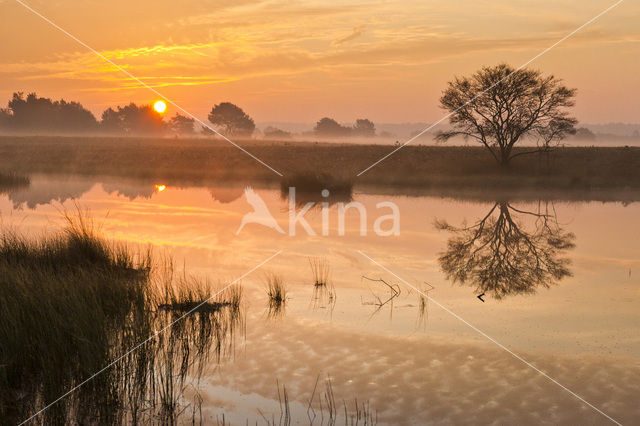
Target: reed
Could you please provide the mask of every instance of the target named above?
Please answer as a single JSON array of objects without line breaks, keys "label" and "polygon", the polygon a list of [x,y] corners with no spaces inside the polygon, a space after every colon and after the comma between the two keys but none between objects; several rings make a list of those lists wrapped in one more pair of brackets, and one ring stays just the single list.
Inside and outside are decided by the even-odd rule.
[{"label": "reed", "polygon": [[274,273],[270,273],[265,276],[266,286],[266,290],[268,298],[268,317],[277,317],[283,314],[287,298],[287,288],[281,276]]},{"label": "reed", "polygon": [[236,327],[243,320],[239,312],[242,295],[241,288],[214,296],[207,308],[188,313],[186,309],[209,299],[213,291],[206,281],[178,274],[165,264],[156,265],[150,252],[109,242],[102,237],[86,212],[78,211],[76,215],[64,214],[66,225],[60,232],[34,239],[24,237],[7,228],[0,233],[0,380],[0,418],[9,423],[20,423],[85,379],[108,365],[113,365],[32,420],[37,424],[65,424],[69,422],[109,424],[160,422],[173,423],[184,413],[186,377],[198,377],[212,353],[218,359],[232,347]]},{"label": "reed", "polygon": [[273,273],[267,275],[266,279],[267,287],[267,294],[269,298],[270,303],[277,305],[281,305],[285,303],[287,298],[287,289],[285,284],[281,276]]},{"label": "reed", "polygon": [[314,286],[319,287],[325,287],[329,284],[330,274],[330,265],[326,258],[309,257],[308,259],[309,263],[312,273],[313,278]]}]

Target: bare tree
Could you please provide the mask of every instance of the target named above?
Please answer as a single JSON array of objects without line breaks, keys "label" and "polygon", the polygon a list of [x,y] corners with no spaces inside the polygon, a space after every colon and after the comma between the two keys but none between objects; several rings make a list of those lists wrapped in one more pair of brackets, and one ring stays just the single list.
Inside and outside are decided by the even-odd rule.
[{"label": "bare tree", "polygon": [[[525,69],[517,70],[506,64],[501,64],[494,67],[484,67],[470,77],[456,78],[449,83],[440,100],[442,108],[451,112],[450,121],[453,130],[438,133],[437,140],[445,141],[455,136],[460,136],[473,139],[485,146],[500,165],[507,166],[513,157],[538,152],[548,152],[567,135],[575,133],[574,126],[578,121],[569,115],[567,108],[574,106],[575,89],[570,89],[563,85],[561,80],[552,76],[543,76],[540,71]],[[528,149],[513,151],[514,146],[526,139],[532,140],[536,145]]]},{"label": "bare tree", "polygon": [[[442,269],[449,279],[463,284],[468,283],[476,286],[476,291],[491,293],[498,299],[508,295],[527,293],[533,293],[538,286],[548,287],[567,276],[571,276],[568,259],[562,257],[565,251],[574,247],[574,235],[563,230],[558,224],[553,210],[539,208],[536,213],[515,208],[507,202],[496,202],[485,217],[470,226],[454,227],[443,221],[435,222],[438,229],[450,231],[454,235],[448,240],[446,252],[440,253],[439,260]],[[517,216],[533,218],[533,222],[529,227],[517,220]]]}]

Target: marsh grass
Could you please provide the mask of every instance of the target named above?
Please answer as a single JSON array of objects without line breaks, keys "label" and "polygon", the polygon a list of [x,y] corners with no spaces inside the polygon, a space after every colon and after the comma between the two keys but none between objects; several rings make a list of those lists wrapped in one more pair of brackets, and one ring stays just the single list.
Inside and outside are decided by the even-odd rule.
[{"label": "marsh grass", "polygon": [[[150,258],[142,258],[137,262],[121,247],[110,245],[98,237],[86,217],[79,215],[76,220],[67,215],[67,225],[64,232],[36,240],[28,240],[9,230],[5,230],[0,238],[0,334],[3,343],[0,349],[0,387],[3,391],[1,413],[4,418],[19,417],[38,401],[30,400],[35,394],[43,401],[49,401],[75,382],[74,378],[101,368],[109,358],[110,335],[106,331],[125,320],[130,312],[144,309],[150,302],[146,286],[149,270]],[[62,403],[51,408],[50,419],[60,419],[64,411]],[[87,389],[100,385],[96,382],[89,385]],[[112,402],[102,400],[103,405]],[[109,392],[103,398],[109,398]]]},{"label": "marsh grass", "polygon": [[223,292],[213,298],[210,305],[185,316],[185,309],[208,299],[214,292],[208,282],[177,274],[165,264],[155,265],[151,253],[108,242],[102,238],[86,213],[78,211],[76,216],[65,214],[66,226],[61,232],[31,240],[5,228],[0,236],[0,387],[0,418],[9,423],[21,422],[97,371],[115,361],[112,366],[31,421],[36,424],[65,424],[69,422],[109,424],[149,422],[174,423],[185,411],[184,391],[189,385],[187,378],[199,377],[212,354],[217,360],[231,351],[237,326],[244,320],[240,311],[242,292],[240,287]]},{"label": "marsh grass", "polygon": [[309,263],[312,273],[314,285],[316,287],[325,287],[329,284],[330,276],[330,265],[326,258],[309,257],[308,259]]},{"label": "marsh grass", "polygon": [[283,314],[286,303],[288,291],[283,279],[282,276],[274,273],[269,273],[265,276],[266,290],[268,298],[268,317],[274,317]]},{"label": "marsh grass", "polygon": [[181,276],[176,277],[173,263],[169,261],[164,264],[162,268],[164,275],[159,283],[161,297],[158,303],[158,309],[184,313],[195,312],[217,312],[225,307],[234,310],[239,310],[242,297],[242,287],[240,282],[225,288],[221,282],[214,286],[210,281],[201,279],[187,274],[185,269]]},{"label": "marsh grass", "polygon": [[330,265],[326,258],[309,257],[308,260],[312,274],[312,280],[314,289],[312,297],[311,305],[313,309],[322,308],[329,308],[332,312],[337,298],[335,288],[330,279],[331,270]]}]

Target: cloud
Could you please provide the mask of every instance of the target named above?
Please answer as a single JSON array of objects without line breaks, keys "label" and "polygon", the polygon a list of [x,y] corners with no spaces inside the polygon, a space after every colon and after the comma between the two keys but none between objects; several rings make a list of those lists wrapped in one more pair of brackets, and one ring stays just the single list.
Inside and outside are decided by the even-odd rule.
[{"label": "cloud", "polygon": [[[291,40],[271,41],[260,43],[239,39],[231,41],[146,46],[140,47],[101,51],[104,55],[128,70],[153,87],[188,86],[219,84],[258,76],[279,75],[292,75],[315,71],[324,71],[338,72],[336,67],[392,67],[394,72],[401,72],[403,67],[436,62],[444,59],[476,52],[534,50],[553,42],[554,38],[546,36],[496,39],[466,37],[458,35],[430,34],[422,37],[416,36],[370,41],[336,51],[307,49],[303,46],[291,46],[284,48]],[[22,81],[45,80],[82,80],[94,82],[98,91],[129,90],[142,87],[139,83],[125,76],[118,70],[90,52],[57,55],[50,61],[5,63],[0,69],[0,74]],[[571,42],[575,45],[603,39],[612,40],[599,31],[585,33]],[[334,45],[344,45],[363,34],[364,26],[358,26],[349,35],[333,41]]]},{"label": "cloud", "polygon": [[364,24],[362,25],[358,25],[360,26],[354,28],[351,34],[342,38],[336,40],[332,43],[334,46],[338,46],[345,43],[353,40],[362,35],[364,31],[365,26]]}]

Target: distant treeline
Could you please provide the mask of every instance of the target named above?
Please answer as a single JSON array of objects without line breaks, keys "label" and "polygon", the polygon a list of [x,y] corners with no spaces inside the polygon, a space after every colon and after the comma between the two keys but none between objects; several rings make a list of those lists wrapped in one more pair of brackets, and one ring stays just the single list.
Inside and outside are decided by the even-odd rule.
[{"label": "distant treeline", "polygon": [[[139,105],[132,103],[127,105],[107,108],[98,119],[78,102],[38,97],[36,93],[25,94],[17,91],[12,97],[5,108],[0,109],[0,133],[37,134],[75,134],[136,135],[168,135],[191,136],[199,133],[208,136],[214,136],[215,132],[208,128],[199,124],[193,118],[177,113],[170,118],[155,110],[152,105]],[[247,138],[256,135],[255,121],[239,107],[229,102],[223,102],[213,106],[208,118],[210,126],[226,136]],[[344,126],[328,116],[319,120],[313,130],[304,134],[330,138],[357,137],[376,137],[375,123],[367,119],[357,119],[354,126]],[[293,135],[287,131],[268,126],[263,133],[263,137],[269,139],[290,139]]]},{"label": "distant treeline", "polygon": [[184,135],[194,132],[194,119],[177,114],[167,120],[150,105],[139,106],[134,103],[124,106],[105,109],[99,121],[92,113],[77,102],[68,102],[64,100],[54,101],[48,98],[39,97],[34,93],[30,93],[25,97],[22,92],[14,93],[6,108],[0,110],[0,131],[4,133],[35,133],[56,134],[79,133],[129,134],[133,135],[173,133]]}]

